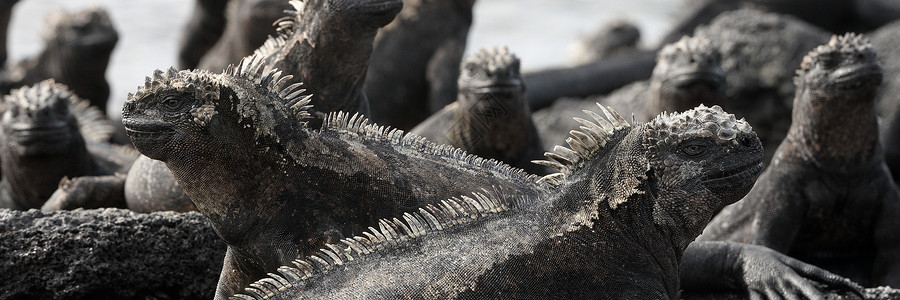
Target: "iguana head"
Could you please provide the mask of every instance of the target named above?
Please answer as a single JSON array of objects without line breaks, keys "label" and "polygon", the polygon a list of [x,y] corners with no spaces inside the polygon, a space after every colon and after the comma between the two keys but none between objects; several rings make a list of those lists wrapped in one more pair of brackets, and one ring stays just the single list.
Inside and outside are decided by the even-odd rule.
[{"label": "iguana head", "polygon": [[[83,65],[85,61],[101,60],[106,62],[118,40],[118,35],[106,10],[100,7],[95,7],[73,13],[61,11],[51,14],[48,18],[43,34],[48,49],[52,51],[60,51],[67,58],[79,65]],[[107,66],[104,62],[103,69]]]},{"label": "iguana head", "polygon": [[737,119],[717,106],[707,107],[702,105],[682,113],[662,114],[651,121],[632,126],[610,109],[600,107],[606,118],[591,111],[586,111],[596,122],[575,118],[585,126],[571,132],[573,136],[566,140],[571,148],[558,147],[546,155],[554,161],[540,163],[560,171],[543,177],[543,181],[559,185],[563,188],[587,184],[589,210],[581,214],[583,224],[595,224],[604,211],[626,210],[625,215],[646,215],[658,226],[673,234],[672,239],[682,249],[701,232],[707,222],[723,207],[740,199],[749,191],[762,168],[761,162],[763,155],[761,143],[746,121]]},{"label": "iguana head", "polygon": [[3,144],[6,149],[6,153],[19,157],[31,157],[38,158],[50,156],[66,155],[72,152],[73,147],[83,147],[84,142],[82,137],[79,133],[78,121],[70,109],[71,101],[82,101],[75,96],[64,86],[56,83],[52,80],[47,80],[33,86],[14,90],[8,95],[3,98],[5,109],[1,118]]},{"label": "iguana head", "polygon": [[253,142],[262,139],[277,140],[275,129],[280,119],[301,118],[302,112],[292,112],[290,106],[300,107],[308,103],[308,96],[289,103],[284,103],[302,92],[298,84],[284,87],[290,76],[281,77],[279,71],[261,74],[262,65],[255,55],[243,60],[236,68],[230,67],[221,74],[214,74],[201,70],[188,70],[176,71],[173,67],[166,71],[156,70],[134,94],[130,94],[124,104],[122,116],[126,131],[137,149],[143,154],[151,158],[167,162],[173,159],[183,159],[190,160],[192,156],[203,155],[203,151],[217,151],[223,147],[231,148],[246,146],[247,141]]},{"label": "iguana head", "polygon": [[653,71],[651,79],[651,86],[658,98],[659,104],[674,111],[684,111],[692,108],[701,103],[709,104],[722,98],[725,88],[725,73],[720,64],[720,54],[717,48],[712,45],[708,39],[697,37],[684,37],[676,43],[666,45],[657,56],[657,64]]},{"label": "iguana head", "polygon": [[461,64],[461,73],[458,82],[460,94],[479,96],[489,94],[497,96],[504,99],[513,97],[501,97],[505,95],[522,94],[525,90],[520,73],[520,60],[504,46],[487,49],[482,49],[477,53],[466,57]]},{"label": "iguana head", "polygon": [[[314,15],[310,12],[318,11],[318,15],[324,23],[341,22],[333,24],[345,24],[336,30],[343,30],[355,26],[370,28],[378,28],[390,23],[403,7],[403,0],[305,0],[301,1],[295,0],[290,3],[295,6],[297,12],[301,15]],[[321,18],[327,16],[331,18]]]},{"label": "iguana head", "polygon": [[799,89],[806,89],[828,94],[833,94],[867,90],[873,90],[881,84],[883,77],[883,71],[872,45],[868,40],[861,35],[852,33],[832,37],[828,44],[819,46],[804,57],[801,66],[794,80]]}]

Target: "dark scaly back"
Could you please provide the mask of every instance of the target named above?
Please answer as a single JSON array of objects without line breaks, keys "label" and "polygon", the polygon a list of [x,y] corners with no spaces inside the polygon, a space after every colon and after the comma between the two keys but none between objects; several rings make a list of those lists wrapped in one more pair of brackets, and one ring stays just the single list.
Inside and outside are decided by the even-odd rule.
[{"label": "dark scaly back", "polygon": [[[437,206],[424,206],[416,212],[379,221],[379,228],[325,247],[314,255],[295,260],[246,289],[248,295],[236,295],[233,299],[293,299],[305,297],[364,298],[482,299],[486,297],[556,297],[571,298],[623,295],[634,297],[673,297],[677,292],[677,270],[681,252],[716,210],[736,200],[748,190],[760,168],[761,150],[748,125],[717,108],[702,107],[686,113],[661,116],[653,122],[632,127],[615,113],[603,108],[604,118],[590,111],[596,123],[580,119],[584,126],[569,139],[570,148],[558,147],[545,164],[560,171],[540,180],[558,186],[541,194],[510,197],[505,193],[480,192],[468,197],[450,199]],[[717,149],[707,162],[682,162],[668,156],[671,147],[694,142],[697,138],[707,139]],[[680,191],[686,187],[695,187],[690,191]],[[716,170],[734,171],[717,174]]]}]

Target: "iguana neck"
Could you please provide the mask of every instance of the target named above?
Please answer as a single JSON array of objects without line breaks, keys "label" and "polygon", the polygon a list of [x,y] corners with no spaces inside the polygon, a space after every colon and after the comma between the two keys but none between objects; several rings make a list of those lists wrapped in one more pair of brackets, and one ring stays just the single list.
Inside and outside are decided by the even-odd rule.
[{"label": "iguana neck", "polygon": [[337,111],[369,113],[360,109],[367,106],[362,90],[369,59],[373,49],[373,42],[378,28],[345,23],[353,20],[345,20],[331,12],[319,10],[303,12],[301,20],[297,22],[294,34],[287,43],[274,67],[294,76],[295,81],[302,82],[310,94],[314,95],[311,103],[315,111],[328,113]]},{"label": "iguana neck", "polygon": [[[476,154],[490,156],[491,152],[506,152],[501,156],[495,155],[489,158],[506,157],[515,157],[515,151],[528,147],[527,140],[515,141],[497,142],[489,139],[496,138],[512,138],[508,136],[499,136],[491,133],[502,132],[510,133],[530,130],[534,126],[530,119],[530,114],[522,93],[485,93],[461,92],[458,96],[458,106],[454,114],[454,122],[450,131],[452,144],[462,148],[467,149]],[[488,149],[492,145],[507,145],[509,149]],[[480,153],[473,149],[483,149],[489,153]],[[528,136],[523,134],[518,136]]]},{"label": "iguana neck", "polygon": [[65,177],[74,177],[94,174],[94,159],[87,150],[83,139],[79,136],[73,141],[68,150],[56,155],[35,157],[23,157],[10,153],[8,148],[2,146],[2,164],[2,182],[7,185],[14,201],[23,207],[32,208],[40,208],[43,204],[58,187],[61,179]]},{"label": "iguana neck", "polygon": [[848,96],[845,92],[829,93],[813,90],[801,85],[798,89],[792,116],[793,120],[786,140],[795,150],[795,154],[805,161],[812,162],[825,169],[869,162],[875,159],[880,151],[877,122],[873,101],[876,88],[870,88]]}]

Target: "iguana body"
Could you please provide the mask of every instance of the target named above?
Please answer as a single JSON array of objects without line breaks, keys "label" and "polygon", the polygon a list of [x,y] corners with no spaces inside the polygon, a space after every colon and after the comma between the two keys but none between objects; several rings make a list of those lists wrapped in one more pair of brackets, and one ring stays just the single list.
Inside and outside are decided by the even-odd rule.
[{"label": "iguana body", "polygon": [[[238,63],[242,58],[251,54],[266,41],[268,37],[276,34],[276,30],[272,25],[275,21],[287,15],[286,11],[292,7],[287,0],[217,0],[215,4],[211,3],[206,5],[213,9],[221,9],[227,5],[224,9],[225,14],[223,18],[225,23],[221,36],[214,40],[215,44],[203,55],[195,66],[198,68],[218,72],[223,70],[229,65]],[[187,43],[182,49],[193,51],[201,50],[194,44]],[[206,18],[213,22],[217,20],[215,14]],[[208,13],[213,14],[218,11],[214,10]],[[199,19],[191,18],[193,22]],[[190,41],[199,44],[197,40]],[[191,45],[194,48],[186,48]],[[199,26],[190,23],[189,25]]]},{"label": "iguana body", "polygon": [[[164,161],[199,211],[208,216],[219,234],[230,245],[219,289],[219,296],[225,296],[300,255],[310,254],[323,245],[375,225],[375,220],[484,187],[517,190],[532,177],[495,161],[475,157],[448,146],[437,146],[420,138],[397,131],[385,132],[364,122],[362,118],[334,117],[322,131],[313,131],[300,121],[310,97],[302,96],[299,84],[283,87],[289,79],[274,73],[263,73],[261,60],[249,58],[236,69],[218,75],[200,71],[158,72],[126,102],[123,112],[124,123],[138,150],[149,157]],[[165,113],[167,103],[178,107]],[[411,193],[408,187],[418,187]]]},{"label": "iguana body", "polygon": [[704,38],[685,38],[666,46],[657,54],[657,62],[650,80],[631,84],[612,93],[605,97],[595,97],[574,100],[562,99],[551,107],[534,113],[541,137],[544,141],[544,149],[552,149],[554,145],[562,144],[568,131],[578,126],[578,122],[569,117],[592,107],[595,102],[610,106],[626,116],[645,123],[663,112],[682,112],[701,104],[716,105],[726,105],[723,100],[725,89],[725,74],[720,64],[721,59],[717,48]]},{"label": "iguana body", "polygon": [[179,69],[191,69],[196,68],[202,58],[217,42],[221,38],[226,26],[226,8],[229,0],[196,0],[192,13],[185,28],[179,43],[178,62]]},{"label": "iguana body", "polygon": [[213,295],[217,275],[221,269],[226,246],[215,234],[205,217],[197,213],[179,214],[170,212],[141,214],[122,209],[75,210],[46,213],[37,210],[19,211],[0,209],[0,288],[3,292],[0,298],[9,299],[210,299]]},{"label": "iguana body", "polygon": [[864,284],[900,286],[900,197],[884,163],[879,142],[873,96],[882,79],[882,71],[871,44],[859,35],[849,34],[833,38],[828,44],[818,47],[805,57],[795,82],[797,86],[792,123],[786,138],[779,147],[771,164],[752,191],[741,201],[725,210],[711,222],[702,238],[708,240],[732,240],[762,245],[825,268]]},{"label": "iguana body", "polygon": [[[66,87],[51,80],[47,80],[32,86],[15,90],[3,100],[5,110],[0,121],[0,160],[2,164],[2,179],[0,183],[0,207],[23,210],[31,208],[40,208],[56,189],[61,179],[65,177],[105,175],[126,171],[135,157],[118,151],[109,145],[95,140],[108,139],[113,129],[112,124],[104,118],[104,114],[70,92]],[[101,207],[107,203],[92,203]]]},{"label": "iguana body", "polygon": [[43,34],[45,44],[43,50],[35,57],[8,66],[0,75],[0,93],[8,94],[11,89],[34,84],[50,78],[68,86],[72,92],[105,112],[107,101],[109,97],[109,85],[105,78],[105,74],[112,51],[118,40],[118,35],[111,22],[106,10],[98,7],[83,10],[75,13],[59,12],[48,17]]},{"label": "iguana body", "polygon": [[412,129],[410,133],[418,135],[438,144],[448,144],[480,157],[496,159],[535,174],[545,174],[546,170],[541,166],[533,164],[532,160],[540,159],[544,151],[531,117],[531,112],[524,97],[525,87],[522,83],[519,71],[520,60],[505,47],[495,47],[488,50],[483,49],[463,60],[459,82],[459,93],[457,101],[445,107]]},{"label": "iguana body", "polygon": [[[663,115],[648,123],[630,125],[615,113],[602,109],[605,118],[591,112],[595,121],[583,121],[583,131],[574,131],[569,143],[572,149],[559,147],[546,164],[560,171],[541,179],[557,186],[552,188],[533,184],[530,189],[544,192],[480,194],[467,198],[446,200],[450,205],[426,208],[383,221],[378,229],[324,248],[316,255],[279,269],[270,281],[277,284],[253,291],[261,298],[270,290],[286,289],[270,299],[320,298],[343,299],[421,298],[426,299],[506,299],[565,298],[572,299],[617,297],[641,299],[675,298],[678,293],[679,266],[683,251],[716,212],[748,191],[761,169],[762,149],[750,126],[717,108],[700,107],[681,114]],[[336,269],[320,275],[321,269]]]},{"label": "iguana body", "polygon": [[365,94],[370,101],[373,122],[405,130],[409,130],[432,114],[457,99],[457,80],[460,75],[460,64],[466,47],[468,34],[472,21],[472,10],[476,0],[406,0],[403,8],[394,20],[380,31],[376,37],[366,78]]},{"label": "iguana body", "polygon": [[604,59],[623,54],[637,51],[641,36],[639,28],[635,25],[629,22],[621,20],[617,20],[603,25],[588,37],[580,41],[577,45],[577,52],[574,56],[574,62],[578,64],[583,64]]}]

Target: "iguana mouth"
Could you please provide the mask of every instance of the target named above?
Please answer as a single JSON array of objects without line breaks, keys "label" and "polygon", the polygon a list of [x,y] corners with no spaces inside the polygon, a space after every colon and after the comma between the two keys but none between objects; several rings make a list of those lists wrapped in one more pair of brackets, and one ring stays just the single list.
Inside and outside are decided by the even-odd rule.
[{"label": "iguana mouth", "polygon": [[698,71],[694,72],[682,73],[670,77],[665,81],[669,81],[679,88],[699,83],[704,83],[710,86],[719,86],[723,85],[725,79],[723,73],[712,71]]},{"label": "iguana mouth", "polygon": [[725,185],[736,182],[740,182],[746,179],[757,176],[762,171],[762,162],[756,161],[757,162],[739,166],[739,167],[716,171],[706,176],[702,177],[701,181],[706,185]]},{"label": "iguana mouth", "polygon": [[839,69],[835,71],[831,77],[834,84],[840,88],[845,89],[854,89],[862,86],[880,83],[883,76],[881,68],[876,65],[870,64],[864,64],[862,65],[856,65]]},{"label": "iguana mouth", "polygon": [[64,122],[52,122],[54,123],[37,125],[31,124],[16,124],[12,125],[10,135],[12,140],[21,145],[25,146],[40,143],[61,143],[71,139],[71,134],[69,126]]},{"label": "iguana mouth", "polygon": [[460,88],[476,93],[498,93],[505,92],[509,93],[522,91],[523,89],[522,81],[517,78],[505,78],[507,79],[502,79],[486,81],[481,82],[481,84],[468,84],[464,87]]},{"label": "iguana mouth", "polygon": [[173,126],[167,123],[150,121],[137,121],[129,119],[125,119],[123,122],[125,129],[127,135],[133,138],[146,138],[155,139],[164,138],[174,133]]}]

